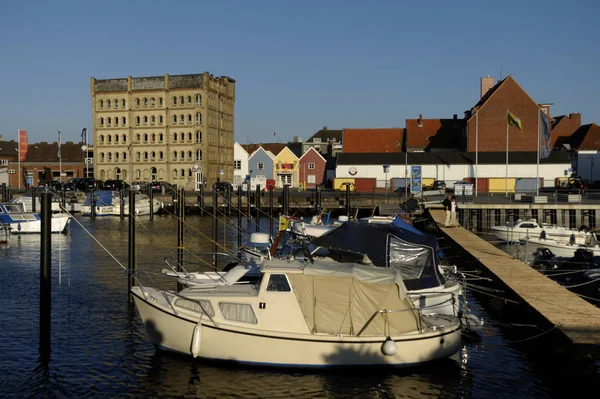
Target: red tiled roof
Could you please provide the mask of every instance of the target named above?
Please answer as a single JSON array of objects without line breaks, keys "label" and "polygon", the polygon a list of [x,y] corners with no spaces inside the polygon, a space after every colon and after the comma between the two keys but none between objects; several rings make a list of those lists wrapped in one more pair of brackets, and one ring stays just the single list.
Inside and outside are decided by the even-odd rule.
[{"label": "red tiled roof", "polygon": [[250,155],[260,147],[262,147],[266,151],[270,151],[275,156],[279,154],[286,146],[286,144],[280,143],[261,143],[257,144],[240,144],[248,153]]},{"label": "red tiled roof", "polygon": [[600,127],[594,123],[582,126],[573,136],[575,136],[571,143],[572,149],[583,150],[600,150]]},{"label": "red tiled roof", "polygon": [[419,127],[419,119],[406,119],[406,125],[407,143],[408,147],[441,148],[458,148],[460,145],[460,135],[465,125],[464,119],[422,119]]},{"label": "red tiled roof", "polygon": [[397,143],[401,143],[404,132],[404,128],[371,128],[359,129],[345,128],[343,131],[343,141],[342,139],[343,152],[396,152],[401,150]]}]

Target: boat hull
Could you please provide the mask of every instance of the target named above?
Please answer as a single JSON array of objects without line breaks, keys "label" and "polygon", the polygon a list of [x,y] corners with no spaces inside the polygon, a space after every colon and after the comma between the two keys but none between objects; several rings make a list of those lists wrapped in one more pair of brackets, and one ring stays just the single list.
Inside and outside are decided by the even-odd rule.
[{"label": "boat hull", "polygon": [[[12,234],[37,234],[41,233],[41,220],[29,220],[27,221],[10,223],[11,231]],[[51,219],[51,233],[62,233],[70,221],[71,217],[67,215],[53,215]]]},{"label": "boat hull", "polygon": [[541,233],[542,229],[538,228],[525,230],[513,230],[509,227],[501,226],[495,226],[490,229],[494,235],[498,240],[510,242],[517,242],[521,240],[525,240],[532,237],[538,237]]},{"label": "boat hull", "polygon": [[[382,336],[372,337],[339,336],[320,334],[293,334],[243,328],[234,325],[214,324],[205,317],[200,325],[198,357],[210,359],[265,365],[293,367],[325,367],[385,365],[398,367],[415,365],[451,356],[459,350],[461,345],[461,328],[459,324],[424,333],[405,334],[399,337],[391,336],[397,347],[396,355],[387,356],[382,354],[382,346],[387,338]],[[197,320],[180,312],[176,315],[160,304],[148,301],[140,287],[133,287],[132,291],[136,305],[151,341],[158,347],[188,355],[192,355],[192,347],[196,332]]]},{"label": "boat hull", "polygon": [[533,254],[537,249],[537,248],[542,247],[550,249],[555,256],[566,257],[574,257],[576,250],[581,248],[592,251],[594,256],[600,256],[600,247],[596,246],[592,247],[589,247],[581,245],[572,245],[568,243],[564,242],[559,242],[555,240],[546,240],[538,238],[531,238],[526,241],[526,244]]}]

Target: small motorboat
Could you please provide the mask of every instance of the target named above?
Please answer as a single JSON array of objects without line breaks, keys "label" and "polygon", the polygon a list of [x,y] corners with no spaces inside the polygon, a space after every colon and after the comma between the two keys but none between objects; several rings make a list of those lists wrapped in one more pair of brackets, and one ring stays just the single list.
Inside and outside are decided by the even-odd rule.
[{"label": "small motorboat", "polygon": [[583,229],[578,230],[568,229],[554,225],[543,224],[541,225],[537,223],[536,219],[519,219],[510,225],[501,225],[491,227],[491,231],[497,239],[508,242],[518,242],[533,237],[539,237],[544,231],[547,238],[554,239],[558,241],[567,241],[574,237],[575,241],[579,243],[584,243],[589,234]]},{"label": "small motorboat", "polygon": [[573,241],[568,242],[555,240],[557,239],[538,237],[531,237],[522,241],[531,249],[531,252],[535,252],[539,247],[550,249],[555,256],[566,257],[573,257],[578,249],[584,249],[592,252],[593,256],[600,256],[600,247],[599,243],[596,239],[595,235],[589,235],[584,245]]},{"label": "small motorboat", "polygon": [[[26,212],[23,208],[22,204],[14,203],[10,203],[6,204],[0,204],[0,223],[9,225],[11,234],[41,233],[41,217],[40,213]],[[65,213],[53,213],[51,220],[51,233],[61,233],[65,230],[71,219],[71,216]]]},{"label": "small motorboat", "polygon": [[399,272],[395,269],[376,268],[349,263],[332,263],[315,259],[313,263],[287,259],[252,259],[260,268],[261,277],[253,284],[220,285],[209,289],[202,287],[189,287],[177,293],[143,285],[133,286],[131,291],[150,340],[156,347],[201,358],[259,365],[295,367],[394,366],[415,366],[431,361],[450,357],[461,348],[461,323],[458,317],[447,315],[425,314],[410,300]]}]

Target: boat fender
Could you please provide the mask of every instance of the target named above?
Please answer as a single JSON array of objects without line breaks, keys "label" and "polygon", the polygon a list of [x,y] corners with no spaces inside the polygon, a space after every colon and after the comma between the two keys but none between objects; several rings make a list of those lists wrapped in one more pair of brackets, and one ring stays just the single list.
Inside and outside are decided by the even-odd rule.
[{"label": "boat fender", "polygon": [[201,346],[202,326],[199,322],[194,328],[191,345],[191,353],[194,358],[198,357],[200,353]]},{"label": "boat fender", "polygon": [[388,337],[386,341],[382,344],[381,351],[383,355],[388,356],[394,356],[397,352],[397,344],[392,340]]}]

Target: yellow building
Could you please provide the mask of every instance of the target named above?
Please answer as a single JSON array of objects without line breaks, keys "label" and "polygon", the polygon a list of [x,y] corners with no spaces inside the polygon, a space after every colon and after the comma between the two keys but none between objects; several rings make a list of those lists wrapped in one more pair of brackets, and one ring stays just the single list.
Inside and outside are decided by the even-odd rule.
[{"label": "yellow building", "polygon": [[288,147],[284,147],[275,157],[273,162],[274,168],[274,176],[276,187],[282,187],[287,184],[295,187],[299,185],[299,159]]},{"label": "yellow building", "polygon": [[136,181],[165,181],[189,189],[197,189],[204,179],[210,186],[218,179],[232,182],[233,171],[235,80],[228,77],[216,77],[205,72],[200,74],[147,77],[97,80],[91,77],[90,88],[92,103],[94,158],[94,176],[100,180],[121,179],[129,183]]}]

